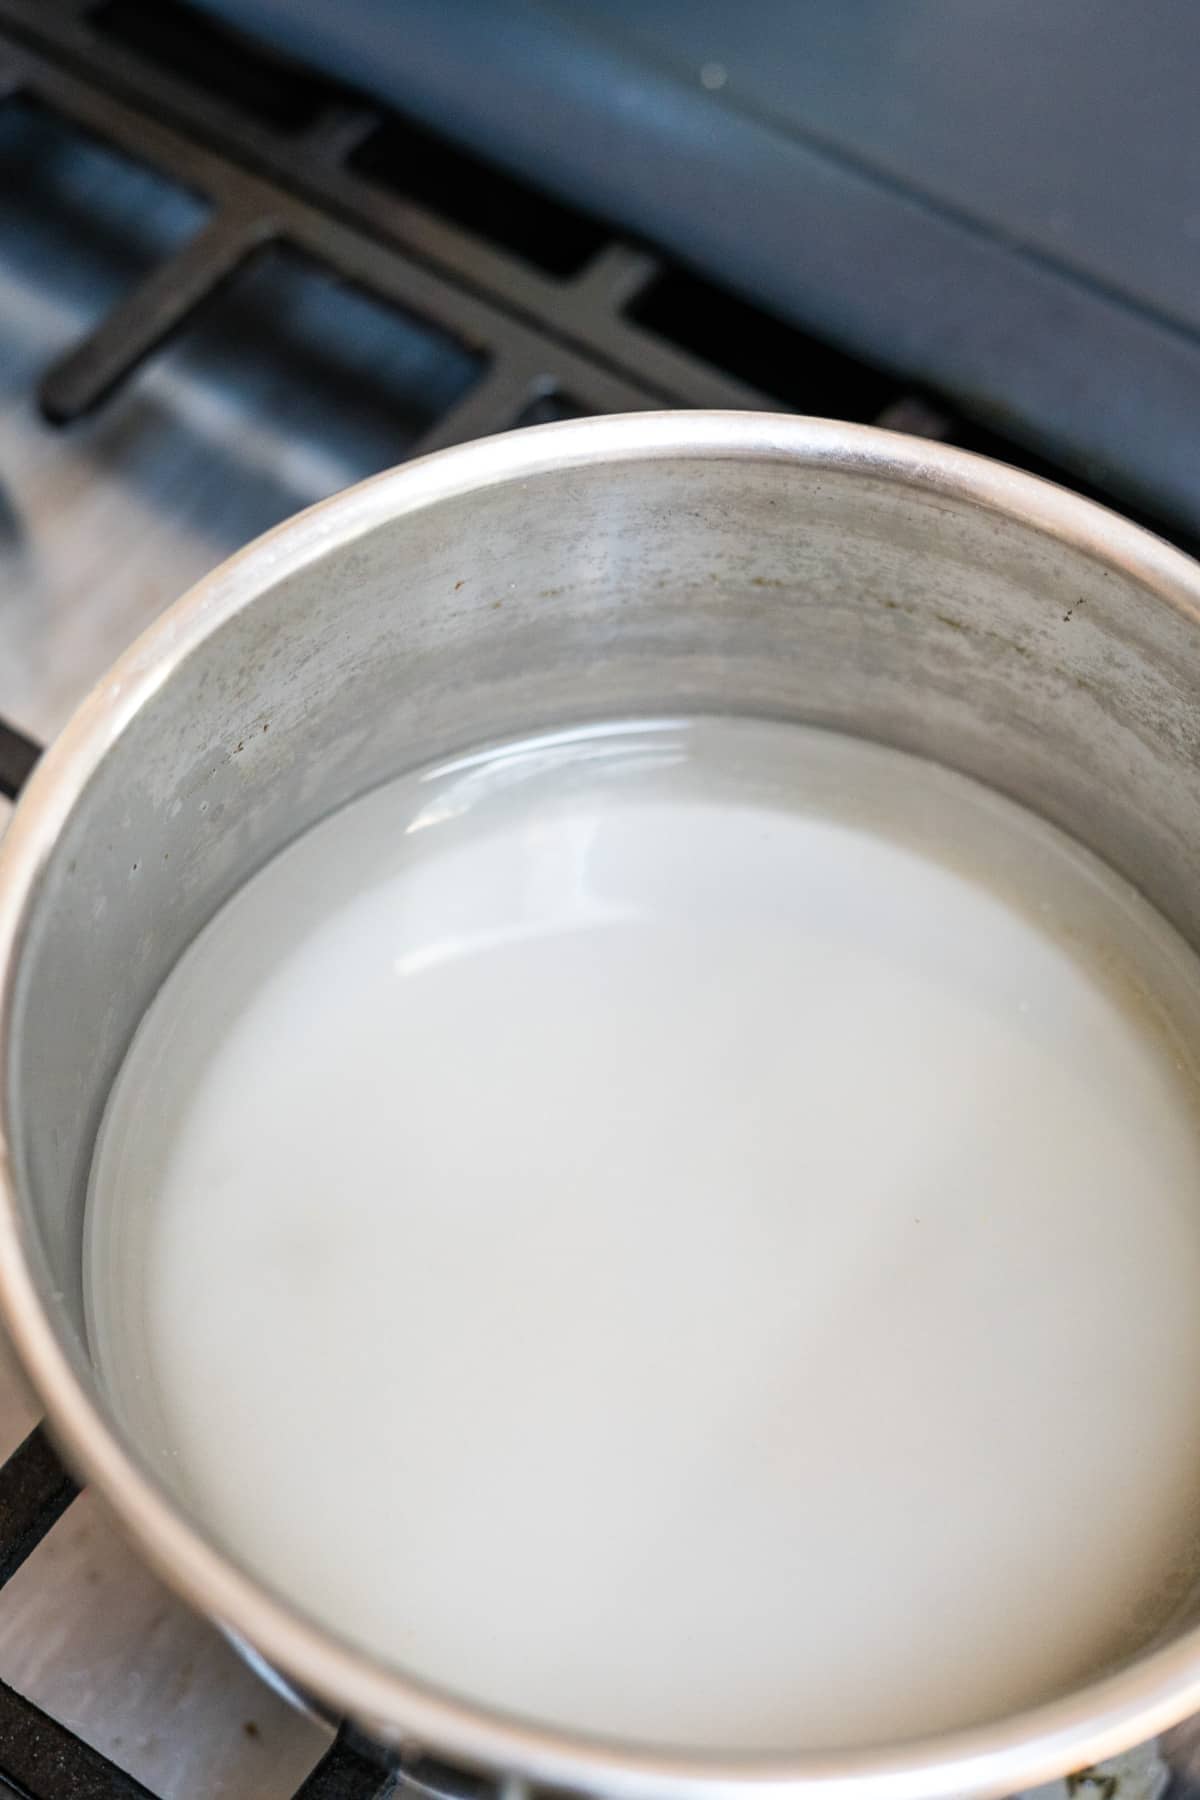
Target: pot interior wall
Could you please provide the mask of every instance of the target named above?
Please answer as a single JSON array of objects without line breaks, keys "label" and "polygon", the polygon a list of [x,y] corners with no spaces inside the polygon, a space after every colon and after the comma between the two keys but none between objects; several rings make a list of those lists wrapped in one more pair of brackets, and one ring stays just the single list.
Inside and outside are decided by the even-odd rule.
[{"label": "pot interior wall", "polygon": [[711,709],[821,722],[920,753],[984,779],[1063,826],[1139,885],[1192,941],[1200,942],[1200,887],[1195,878],[1200,800],[1196,763],[1200,627],[1117,569],[1016,519],[870,471],[739,458],[618,461],[524,476],[392,518],[352,543],[318,550],[195,648],[136,716],[96,771],[55,847],[23,941],[13,1014],[15,1168],[40,1241],[47,1289],[66,1297],[82,1365],[81,1222],[91,1149],[109,1085],[146,1003],[197,930],[255,867],[333,807],[413,764],[502,735],[591,717]]}]

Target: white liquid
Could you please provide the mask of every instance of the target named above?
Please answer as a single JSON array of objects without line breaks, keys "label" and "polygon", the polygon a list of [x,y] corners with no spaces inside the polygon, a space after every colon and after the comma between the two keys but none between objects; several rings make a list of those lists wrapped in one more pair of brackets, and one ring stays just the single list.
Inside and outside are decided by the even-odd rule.
[{"label": "white liquid", "polygon": [[119,1410],[199,1518],[249,1566],[349,1639],[469,1697],[569,1727],[696,1747],[823,1747],[874,1742],[978,1721],[1049,1696],[1143,1644],[1186,1597],[1200,1536],[1200,1128],[1183,1043],[1200,1041],[1197,969],[1182,943],[1121,883],[1045,826],[957,776],[827,734],[743,721],[615,728],[531,743],[392,785],[318,827],[240,893],[183,959],[148,1013],[115,1090],[98,1156],[89,1213],[93,1345]]}]

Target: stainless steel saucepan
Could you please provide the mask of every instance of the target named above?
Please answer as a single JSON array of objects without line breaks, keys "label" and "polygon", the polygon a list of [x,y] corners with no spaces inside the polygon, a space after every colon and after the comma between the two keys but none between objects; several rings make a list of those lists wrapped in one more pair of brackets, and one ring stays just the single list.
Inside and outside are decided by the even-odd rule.
[{"label": "stainless steel saucepan", "polygon": [[121,1438],[94,1379],[82,1322],[81,1233],[89,1160],[106,1093],[144,1008],[182,951],[225,899],[276,850],[333,808],[398,772],[497,737],[615,714],[714,709],[827,724],[948,763],[1027,803],[1129,876],[1192,943],[1200,946],[1200,567],[1139,529],[1057,488],[968,455],[868,428],[774,415],[679,413],[570,421],[461,447],[384,475],[311,509],[232,558],[171,610],[116,664],[44,758],[12,820],[0,854],[0,1283],[5,1319],[62,1447],[164,1579],[307,1695],[407,1757],[421,1752],[535,1788],[633,1800],[748,1800],[755,1791],[867,1800],[1013,1792],[1119,1751],[1200,1707],[1200,1600],[1172,1637],[1102,1680],[1021,1714],[936,1740],[762,1758],[675,1754],[579,1739],[486,1711],[341,1643],[215,1547]]}]

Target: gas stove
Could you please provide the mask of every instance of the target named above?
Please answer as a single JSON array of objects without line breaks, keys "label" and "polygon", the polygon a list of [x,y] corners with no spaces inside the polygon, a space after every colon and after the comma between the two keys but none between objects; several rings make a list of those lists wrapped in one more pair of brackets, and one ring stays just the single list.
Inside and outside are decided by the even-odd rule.
[{"label": "gas stove", "polygon": [[[173,0],[143,9],[118,0],[0,0],[0,825],[39,751],[115,655],[177,595],[238,546],[303,506],[401,459],[467,438],[573,414],[673,406],[783,408],[870,421],[958,443],[1056,475],[981,427],[951,392],[917,391],[746,302],[353,91],[241,41]],[[167,1800],[303,1796],[365,1800],[409,1786],[483,1800],[488,1783],[441,1768],[392,1776],[364,1745],[279,1700],[212,1630],[170,1598],[124,1546],[98,1505],[63,1472],[15,1368],[0,1363],[0,1789],[44,1800],[152,1794]],[[1200,1728],[1186,1727],[1109,1767],[1080,1773],[1065,1791],[1181,1800],[1200,1784]]]}]

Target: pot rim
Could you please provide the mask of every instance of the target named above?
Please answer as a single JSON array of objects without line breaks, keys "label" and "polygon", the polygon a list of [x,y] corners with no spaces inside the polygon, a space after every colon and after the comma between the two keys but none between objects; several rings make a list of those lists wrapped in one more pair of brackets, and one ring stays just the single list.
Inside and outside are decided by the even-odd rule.
[{"label": "pot rim", "polygon": [[503,482],[521,482],[567,468],[643,459],[749,459],[847,471],[909,487],[929,501],[964,501],[1032,526],[1049,539],[1121,570],[1200,628],[1200,566],[1147,531],[1065,489],[970,453],[876,428],[827,420],[750,412],[660,412],[562,421],[449,448],[379,475],[297,514],[223,563],[160,616],[91,691],[37,766],[0,845],[0,1311],[67,1460],[97,1489],[145,1559],[177,1594],[250,1646],[307,1694],[396,1747],[541,1786],[615,1800],[734,1800],[753,1788],[823,1800],[919,1800],[923,1797],[1012,1794],[1127,1749],[1200,1709],[1200,1626],[1106,1678],[995,1723],[888,1747],[830,1752],[727,1754],[667,1751],[573,1734],[488,1709],[387,1666],[343,1641],[261,1584],[192,1525],[110,1428],[75,1371],[35,1279],[10,1148],[11,1067],[15,978],[42,870],[86,783],[131,720],[197,646],[262,592],[403,514]]}]

